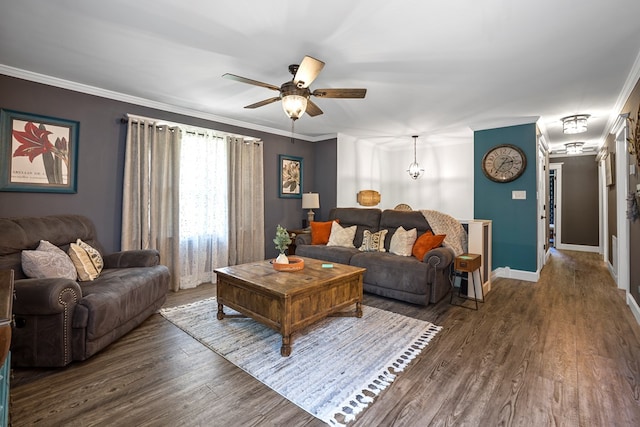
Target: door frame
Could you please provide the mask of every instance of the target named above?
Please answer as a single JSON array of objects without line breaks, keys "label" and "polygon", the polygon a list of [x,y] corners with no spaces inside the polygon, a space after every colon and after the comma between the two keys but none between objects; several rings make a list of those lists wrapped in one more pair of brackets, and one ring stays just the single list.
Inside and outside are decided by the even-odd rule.
[{"label": "door frame", "polygon": [[630,290],[630,231],[629,222],[626,216],[627,206],[627,196],[629,192],[629,154],[627,148],[627,140],[628,133],[627,120],[625,119],[619,129],[615,129],[615,144],[616,148],[615,165],[615,177],[617,214],[616,218],[617,226],[617,266],[614,266],[617,272],[617,286],[628,294]]}]

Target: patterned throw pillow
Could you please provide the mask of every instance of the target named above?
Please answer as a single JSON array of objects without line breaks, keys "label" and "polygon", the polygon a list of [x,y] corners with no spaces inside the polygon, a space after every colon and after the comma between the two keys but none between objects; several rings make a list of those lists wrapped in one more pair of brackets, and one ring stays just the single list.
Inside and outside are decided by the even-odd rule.
[{"label": "patterned throw pillow", "polygon": [[362,244],[359,248],[360,251],[369,252],[386,252],[384,245],[385,239],[389,230],[385,229],[374,233],[372,233],[368,230],[364,230],[363,235],[363,240]]},{"label": "patterned throw pillow", "polygon": [[40,240],[39,246],[35,249],[38,251],[42,251],[66,255],[66,253],[61,249],[57,246],[45,240]]},{"label": "patterned throw pillow", "polygon": [[391,239],[389,252],[396,255],[405,256],[411,256],[413,247],[417,237],[417,229],[415,228],[407,231],[401,226],[396,229],[396,230]]},{"label": "patterned throw pillow", "polygon": [[91,259],[92,262],[98,273],[101,273],[104,267],[103,259],[99,251],[93,247],[79,239],[78,239],[76,243],[85,250]]},{"label": "patterned throw pillow", "polygon": [[356,232],[357,226],[353,226],[344,228],[337,222],[333,222],[330,235],[327,246],[337,246],[349,248],[355,248],[353,242]]},{"label": "patterned throw pillow", "polygon": [[103,260],[99,252],[94,248],[84,242],[80,238],[75,243],[71,243],[69,250],[69,255],[77,272],[78,277],[82,281],[91,281],[96,279],[99,275],[103,268]]},{"label": "patterned throw pillow", "polygon": [[37,250],[26,250],[21,252],[22,265],[22,269],[26,276],[32,278],[65,278],[73,280],[77,280],[77,273],[74,265],[64,251],[47,241],[41,240]]}]

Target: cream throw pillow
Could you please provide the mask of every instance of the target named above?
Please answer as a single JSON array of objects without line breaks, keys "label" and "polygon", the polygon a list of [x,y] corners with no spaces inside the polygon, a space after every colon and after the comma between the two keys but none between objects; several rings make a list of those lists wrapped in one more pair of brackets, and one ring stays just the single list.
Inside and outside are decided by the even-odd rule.
[{"label": "cream throw pillow", "polygon": [[69,255],[77,272],[78,277],[82,281],[91,281],[97,278],[103,269],[103,260],[98,250],[79,239],[74,243],[70,243]]},{"label": "cream throw pillow", "polygon": [[364,230],[363,235],[363,240],[362,244],[359,248],[360,251],[369,252],[386,252],[384,245],[385,239],[389,230],[385,229],[374,233],[372,233],[368,230]]},{"label": "cream throw pillow", "polygon": [[331,231],[327,245],[328,246],[337,246],[351,248],[355,248],[353,243],[355,236],[357,226],[346,227],[342,227],[337,221],[332,223]]},{"label": "cream throw pillow", "polygon": [[73,263],[64,251],[47,241],[41,240],[37,250],[26,250],[21,252],[22,267],[23,271],[27,277],[34,278],[65,278],[73,280],[77,280],[77,273]]},{"label": "cream throw pillow", "polygon": [[417,238],[417,230],[414,228],[410,230],[406,230],[400,225],[393,235],[391,239],[389,252],[397,255],[406,256],[412,256],[412,252],[413,246]]}]

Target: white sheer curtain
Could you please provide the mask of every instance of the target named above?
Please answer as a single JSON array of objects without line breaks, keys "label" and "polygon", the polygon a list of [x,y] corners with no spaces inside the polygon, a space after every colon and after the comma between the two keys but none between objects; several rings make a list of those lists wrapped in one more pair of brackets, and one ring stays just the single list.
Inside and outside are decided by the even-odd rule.
[{"label": "white sheer curtain", "polygon": [[202,283],[215,281],[213,269],[228,265],[229,243],[228,178],[228,144],[225,138],[206,132],[196,131],[183,133],[180,161],[181,165],[180,184],[180,263],[181,267],[180,288],[192,288]]},{"label": "white sheer curtain", "polygon": [[131,118],[128,125],[123,196],[122,249],[159,249],[162,264],[169,266],[172,278],[171,290],[191,288],[203,283],[216,281],[213,270],[219,267],[264,259],[264,238],[263,151],[261,141],[223,135],[204,129],[181,128],[158,125],[153,119]]},{"label": "white sheer curtain", "polygon": [[167,266],[172,271],[171,290],[178,290],[179,264],[178,243],[179,239],[178,212],[180,163],[179,159],[180,145],[180,130],[166,126],[158,126],[155,122],[138,119],[129,119],[126,142],[123,193],[121,250],[154,249],[159,250],[161,263]]}]

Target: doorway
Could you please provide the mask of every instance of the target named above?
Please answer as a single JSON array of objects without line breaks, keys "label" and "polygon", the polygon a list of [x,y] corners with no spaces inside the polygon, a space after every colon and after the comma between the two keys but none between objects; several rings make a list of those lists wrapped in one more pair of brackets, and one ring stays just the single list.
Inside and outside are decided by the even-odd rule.
[{"label": "doorway", "polygon": [[557,247],[562,244],[561,236],[562,198],[562,167],[563,163],[550,163],[549,172],[549,203],[550,219],[549,223],[550,231],[550,238],[552,235],[552,242],[549,243],[551,247]]},{"label": "doorway", "polygon": [[549,179],[549,201],[548,199],[549,207],[549,248],[555,247],[555,226],[556,200],[555,196],[556,188],[556,168],[550,168]]}]

